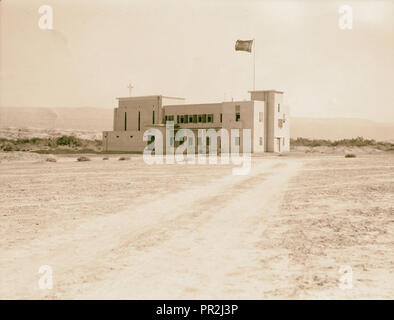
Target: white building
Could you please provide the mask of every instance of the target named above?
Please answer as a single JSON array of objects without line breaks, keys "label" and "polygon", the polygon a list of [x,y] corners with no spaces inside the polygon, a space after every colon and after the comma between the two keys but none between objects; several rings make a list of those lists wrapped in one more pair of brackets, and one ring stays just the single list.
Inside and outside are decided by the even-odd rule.
[{"label": "white building", "polygon": [[[151,128],[157,128],[165,135],[165,125],[167,121],[173,121],[175,125],[175,132],[180,129],[187,128],[194,132],[197,138],[197,129],[250,129],[251,133],[251,152],[281,152],[290,150],[289,113],[289,107],[283,104],[283,92],[274,90],[262,90],[258,91],[250,91],[250,101],[238,101],[202,104],[185,104],[183,98],[168,97],[159,95],[149,96],[118,98],[120,104],[114,111],[113,131],[103,131],[103,143],[105,151],[142,152],[149,142],[143,140],[144,131]],[[242,153],[242,130],[238,143]],[[220,153],[221,142],[219,137],[218,148]]]}]

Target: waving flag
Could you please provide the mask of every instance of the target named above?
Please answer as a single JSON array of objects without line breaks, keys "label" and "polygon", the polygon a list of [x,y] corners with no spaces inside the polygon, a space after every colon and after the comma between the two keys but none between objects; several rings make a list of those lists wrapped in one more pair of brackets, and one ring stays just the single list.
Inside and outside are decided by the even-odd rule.
[{"label": "waving flag", "polygon": [[253,40],[237,40],[235,46],[235,50],[238,51],[244,51],[251,52],[253,43]]}]

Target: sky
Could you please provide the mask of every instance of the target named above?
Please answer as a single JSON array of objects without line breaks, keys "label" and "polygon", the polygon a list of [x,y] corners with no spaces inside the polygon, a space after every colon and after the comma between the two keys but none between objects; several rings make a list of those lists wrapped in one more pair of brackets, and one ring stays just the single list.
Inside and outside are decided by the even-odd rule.
[{"label": "sky", "polygon": [[[276,0],[96,0],[0,0],[0,107],[117,107],[116,97],[129,96],[128,83],[134,85],[132,96],[159,94],[186,98],[187,103],[212,102],[249,99],[248,90],[253,90],[253,58],[255,54],[256,89],[284,90],[286,103],[290,105],[292,116],[307,117],[347,117],[367,119],[382,122],[394,122],[394,0],[359,0],[355,1],[317,0],[292,1]],[[40,15],[38,10],[41,5],[50,5],[53,9],[53,30],[41,30],[38,25]],[[353,29],[342,30],[338,24],[341,15],[337,10],[345,4],[353,8]],[[255,39],[252,53],[235,51],[234,46],[237,39]]]}]

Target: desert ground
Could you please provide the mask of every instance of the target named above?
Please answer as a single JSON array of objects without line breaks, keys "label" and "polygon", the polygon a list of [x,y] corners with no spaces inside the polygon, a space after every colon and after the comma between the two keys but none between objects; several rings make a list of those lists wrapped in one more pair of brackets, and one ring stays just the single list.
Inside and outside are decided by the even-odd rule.
[{"label": "desert ground", "polygon": [[[130,160],[118,161],[119,155],[110,155],[106,162],[100,155],[90,155],[91,161],[77,163],[75,155],[56,155],[57,162],[47,162],[44,155],[19,152],[0,157],[0,228],[1,236],[0,257],[0,299],[245,299],[394,299],[394,153],[361,154],[354,158],[345,158],[341,155],[319,153],[304,155],[297,154],[253,156],[251,173],[244,176],[232,176],[232,165],[194,165],[184,164],[146,165],[140,155],[126,155]],[[39,267],[49,265],[53,271],[53,289],[39,289]],[[343,267],[351,267],[351,288],[340,287]]]}]

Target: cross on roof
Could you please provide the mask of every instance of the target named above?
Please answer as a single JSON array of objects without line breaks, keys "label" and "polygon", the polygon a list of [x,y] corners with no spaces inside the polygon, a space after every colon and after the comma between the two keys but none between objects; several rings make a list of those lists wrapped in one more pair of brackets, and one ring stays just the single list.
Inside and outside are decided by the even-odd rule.
[{"label": "cross on roof", "polygon": [[132,88],[133,90],[133,85],[130,83],[127,87],[129,90],[129,96],[131,96]]}]

